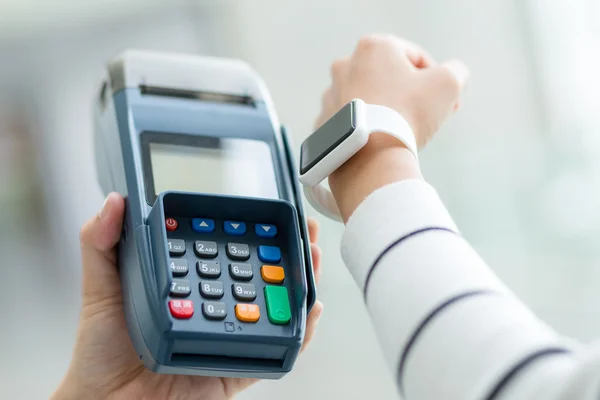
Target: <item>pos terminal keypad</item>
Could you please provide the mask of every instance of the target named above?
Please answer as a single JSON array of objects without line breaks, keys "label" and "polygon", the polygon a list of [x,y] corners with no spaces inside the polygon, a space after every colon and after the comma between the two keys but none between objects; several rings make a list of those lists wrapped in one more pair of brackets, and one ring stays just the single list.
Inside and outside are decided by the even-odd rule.
[{"label": "pos terminal keypad", "polygon": [[229,321],[237,323],[287,325],[292,317],[290,302],[290,288],[286,279],[288,268],[281,247],[286,245],[278,236],[277,226],[273,224],[213,219],[208,217],[188,218],[168,216],[166,220],[167,245],[169,252],[169,270],[172,280],[169,296],[169,310],[172,317],[181,320],[200,318],[210,321]]}]

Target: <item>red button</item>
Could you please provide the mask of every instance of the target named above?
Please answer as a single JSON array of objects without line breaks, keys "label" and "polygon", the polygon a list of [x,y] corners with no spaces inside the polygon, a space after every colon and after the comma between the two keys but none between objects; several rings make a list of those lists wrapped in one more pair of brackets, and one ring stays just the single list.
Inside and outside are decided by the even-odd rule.
[{"label": "red button", "polygon": [[176,230],[178,226],[178,222],[173,218],[166,218],[166,229],[169,231],[174,231]]},{"label": "red button", "polygon": [[181,319],[187,319],[191,318],[194,313],[193,301],[189,300],[169,300],[169,308],[171,313],[173,317]]}]

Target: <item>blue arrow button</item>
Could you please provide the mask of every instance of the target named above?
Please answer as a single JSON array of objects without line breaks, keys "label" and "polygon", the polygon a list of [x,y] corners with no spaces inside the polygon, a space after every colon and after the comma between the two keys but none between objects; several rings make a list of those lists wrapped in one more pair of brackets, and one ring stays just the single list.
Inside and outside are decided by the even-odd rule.
[{"label": "blue arrow button", "polygon": [[246,225],[244,222],[232,221],[224,221],[224,230],[227,235],[236,236],[241,236],[245,234],[246,230]]},{"label": "blue arrow button", "polygon": [[257,236],[264,238],[272,238],[276,236],[277,234],[277,228],[275,225],[265,224],[256,224],[255,227],[255,232]]},{"label": "blue arrow button", "polygon": [[192,221],[192,228],[195,232],[204,233],[210,233],[214,231],[215,225],[214,220],[212,219],[200,218],[193,218]]}]

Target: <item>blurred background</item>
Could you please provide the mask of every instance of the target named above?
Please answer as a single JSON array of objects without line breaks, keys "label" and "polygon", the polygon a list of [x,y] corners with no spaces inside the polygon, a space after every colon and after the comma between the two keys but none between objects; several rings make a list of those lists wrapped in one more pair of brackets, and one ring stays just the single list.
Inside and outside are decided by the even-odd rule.
[{"label": "blurred background", "polygon": [[[270,89],[282,121],[292,129],[296,146],[309,134],[329,77],[330,62],[349,53],[360,36],[372,32],[391,32],[423,44],[437,59],[462,58],[473,70],[461,112],[449,121],[422,157],[424,173],[437,188],[468,239],[516,293],[540,316],[561,332],[584,341],[600,336],[600,91],[600,3],[596,0],[490,0],[483,2],[464,0],[325,0],[285,1],[119,0],[85,1],[1,0],[0,7],[0,298],[4,305],[0,310],[0,399],[46,399],[60,381],[68,365],[75,335],[80,301],[79,227],[102,205],[103,196],[97,185],[93,160],[91,106],[106,60],[126,48],[144,48],[245,58],[262,74]],[[319,294],[326,307],[316,340],[291,374],[281,381],[260,383],[239,399],[396,399],[393,381],[383,362],[360,295],[339,257],[340,226],[321,219],[325,269]]]}]

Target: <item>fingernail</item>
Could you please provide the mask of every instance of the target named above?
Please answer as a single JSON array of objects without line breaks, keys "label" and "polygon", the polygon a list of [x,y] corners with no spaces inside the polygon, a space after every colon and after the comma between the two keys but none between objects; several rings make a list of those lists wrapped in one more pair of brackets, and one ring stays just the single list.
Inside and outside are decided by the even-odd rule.
[{"label": "fingernail", "polygon": [[108,196],[107,196],[100,211],[98,215],[100,219],[103,219],[108,213],[108,211],[109,207],[107,206],[110,195]]}]

